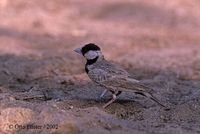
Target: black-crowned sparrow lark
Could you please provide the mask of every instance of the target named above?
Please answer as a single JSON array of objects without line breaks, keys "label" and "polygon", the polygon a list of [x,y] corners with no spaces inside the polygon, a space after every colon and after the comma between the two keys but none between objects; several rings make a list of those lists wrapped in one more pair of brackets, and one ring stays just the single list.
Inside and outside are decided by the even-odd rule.
[{"label": "black-crowned sparrow lark", "polygon": [[89,43],[80,48],[75,49],[74,51],[82,55],[86,58],[87,62],[85,66],[85,70],[88,75],[90,79],[99,85],[105,87],[107,90],[104,90],[104,91],[101,96],[102,97],[106,92],[108,90],[112,93],[112,99],[103,106],[104,109],[116,100],[118,95],[120,95],[122,91],[131,92],[133,92],[149,98],[156,102],[160,105],[164,107],[166,107],[158,101],[152,94],[152,89],[148,87],[143,85],[140,81],[130,78],[130,76],[127,71],[126,71],[119,66],[105,59],[104,56],[101,51],[100,47],[92,43]]}]

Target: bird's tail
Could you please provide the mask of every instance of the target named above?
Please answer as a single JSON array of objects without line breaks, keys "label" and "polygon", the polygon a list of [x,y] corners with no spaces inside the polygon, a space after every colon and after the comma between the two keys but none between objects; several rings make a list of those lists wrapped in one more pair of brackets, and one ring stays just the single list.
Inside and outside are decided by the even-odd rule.
[{"label": "bird's tail", "polygon": [[168,109],[170,108],[168,108],[164,105],[155,97],[154,97],[152,93],[156,92],[155,91],[155,90],[142,84],[142,83],[134,79],[126,79],[126,84],[129,85],[128,89],[126,85],[125,87],[127,90],[128,91],[133,92],[137,94],[139,94],[148,98],[149,98],[161,106],[166,108]]},{"label": "bird's tail", "polygon": [[147,92],[135,92],[136,94],[140,94],[141,95],[149,98],[161,106],[165,108],[168,108],[164,105],[157,99],[151,94]]}]

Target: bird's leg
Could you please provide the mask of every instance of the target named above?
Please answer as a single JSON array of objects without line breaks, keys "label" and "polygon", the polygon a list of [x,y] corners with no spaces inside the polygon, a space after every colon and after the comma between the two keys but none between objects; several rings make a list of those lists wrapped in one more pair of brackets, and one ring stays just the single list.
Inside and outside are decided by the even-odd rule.
[{"label": "bird's leg", "polygon": [[113,93],[112,97],[113,98],[102,107],[105,108],[114,102],[117,98],[118,97],[114,94]]},{"label": "bird's leg", "polygon": [[108,90],[106,89],[101,93],[100,98],[101,98],[106,94]]},{"label": "bird's leg", "polygon": [[112,97],[113,98],[102,107],[105,108],[111,104],[116,100],[118,95],[121,94],[121,91],[116,91],[118,92],[113,92]]}]

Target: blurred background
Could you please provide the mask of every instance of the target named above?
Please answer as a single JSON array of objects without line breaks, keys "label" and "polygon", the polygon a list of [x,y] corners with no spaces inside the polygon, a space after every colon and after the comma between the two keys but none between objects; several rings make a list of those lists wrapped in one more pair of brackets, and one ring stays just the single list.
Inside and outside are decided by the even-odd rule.
[{"label": "blurred background", "polygon": [[183,79],[195,79],[199,80],[200,76],[199,70],[200,64],[200,56],[199,52],[200,44],[200,11],[199,7],[200,1],[196,0],[169,0],[165,1],[161,0],[154,0],[150,1],[144,0],[102,0],[98,1],[90,0],[80,1],[82,0],[34,0],[30,1],[24,0],[0,0],[0,56],[1,68],[6,76],[2,76],[3,81],[9,73],[24,79],[29,79],[52,75],[65,76],[84,74],[84,61],[82,57],[76,55],[73,51],[74,48],[79,47],[87,43],[91,42],[95,43],[101,47],[107,59],[117,62],[127,69],[133,75],[140,79],[147,77],[152,77],[160,73],[172,73]]},{"label": "blurred background", "polygon": [[[71,51],[75,48],[81,46],[86,43],[93,42],[102,47],[107,58],[121,63],[125,66],[131,64],[137,67],[146,67],[145,63],[149,62],[148,67],[168,69],[173,70],[173,66],[183,67],[189,70],[198,64],[199,58],[198,52],[200,40],[199,36],[200,24],[200,17],[199,0],[169,0],[165,1],[161,0],[153,0],[149,1],[145,0],[102,0],[98,1],[90,0],[33,0],[29,1],[25,0],[0,0],[0,55],[6,55],[4,54],[21,57],[38,58],[59,57],[67,62],[67,65],[73,64],[78,65],[80,58],[75,56]],[[65,73],[71,72],[76,73],[80,68],[75,71],[71,67]],[[197,73],[187,71],[189,73],[196,78]],[[175,73],[181,73],[176,70]]]}]

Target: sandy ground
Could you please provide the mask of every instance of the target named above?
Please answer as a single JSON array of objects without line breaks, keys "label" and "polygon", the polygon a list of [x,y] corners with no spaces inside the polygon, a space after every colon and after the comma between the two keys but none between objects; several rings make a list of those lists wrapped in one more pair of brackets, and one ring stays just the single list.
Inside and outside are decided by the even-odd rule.
[{"label": "sandy ground", "polygon": [[[142,134],[175,134],[200,133],[200,31],[200,13],[198,0],[170,0],[166,2],[161,0],[154,0],[150,1],[140,0],[103,0],[99,1],[87,0],[56,0],[52,1],[44,0],[34,0],[30,1],[24,0],[1,0],[0,5],[0,100],[0,134],[33,134],[37,133],[46,134],[72,134],[76,133],[91,134],[131,134],[135,133]],[[138,95],[127,93],[123,93],[116,102],[106,109],[101,108],[108,100],[111,97],[109,93],[102,99],[99,97],[104,88],[99,87],[92,83],[84,72],[84,59],[73,52],[73,49],[89,42],[93,42],[99,45],[102,49],[106,58],[115,62],[125,68],[133,77],[140,80],[157,91],[157,97],[165,104],[171,107],[171,110],[165,110],[153,102]],[[38,125],[34,128],[26,127],[31,124]]]}]

